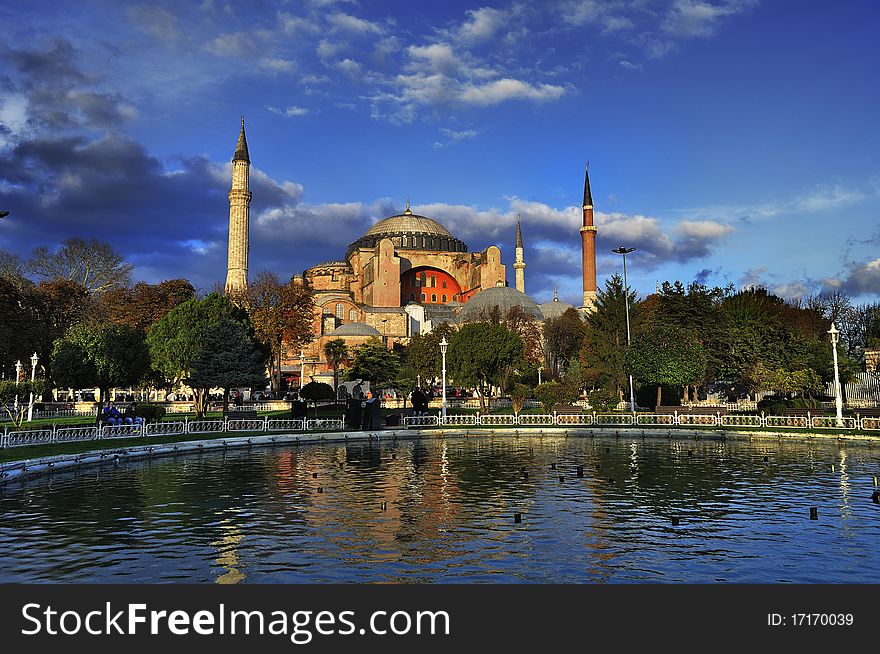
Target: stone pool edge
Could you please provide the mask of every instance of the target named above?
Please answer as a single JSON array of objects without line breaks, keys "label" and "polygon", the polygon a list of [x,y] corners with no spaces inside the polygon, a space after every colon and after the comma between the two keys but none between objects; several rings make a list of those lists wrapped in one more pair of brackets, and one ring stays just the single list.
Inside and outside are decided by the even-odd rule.
[{"label": "stone pool edge", "polygon": [[880,442],[880,436],[845,433],[792,433],[742,430],[733,432],[712,430],[686,429],[663,430],[655,427],[642,429],[603,427],[559,427],[549,428],[537,426],[505,429],[465,428],[442,429],[434,428],[383,430],[368,432],[331,432],[307,434],[272,434],[198,440],[153,445],[149,444],[11,461],[0,464],[0,486],[13,481],[21,481],[57,472],[75,470],[85,466],[108,464],[117,465],[122,462],[218,450],[297,444],[307,444],[409,440],[428,438],[460,438],[503,435],[517,437],[521,435],[534,436],[615,437],[657,438],[687,440],[749,440],[760,439],[801,441],[816,439],[872,444]]}]

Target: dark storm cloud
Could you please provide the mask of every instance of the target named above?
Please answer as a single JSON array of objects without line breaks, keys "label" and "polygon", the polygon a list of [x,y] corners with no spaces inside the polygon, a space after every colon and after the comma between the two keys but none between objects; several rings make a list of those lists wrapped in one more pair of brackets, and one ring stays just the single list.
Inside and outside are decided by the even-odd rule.
[{"label": "dark storm cloud", "polygon": [[67,129],[82,127],[97,129],[117,127],[127,122],[137,113],[125,101],[119,93],[101,90],[99,77],[89,75],[76,66],[78,53],[68,41],[59,38],[46,50],[17,50],[8,46],[0,49],[0,61],[4,62],[12,73],[3,86],[8,93],[20,93],[28,99],[28,123],[34,128]]}]

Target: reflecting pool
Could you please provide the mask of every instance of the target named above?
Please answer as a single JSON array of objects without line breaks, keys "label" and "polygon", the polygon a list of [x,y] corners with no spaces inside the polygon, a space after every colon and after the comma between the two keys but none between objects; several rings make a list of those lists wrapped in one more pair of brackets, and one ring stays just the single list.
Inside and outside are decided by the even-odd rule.
[{"label": "reflecting pool", "polygon": [[[699,582],[880,582],[880,505],[872,503],[873,477],[880,474],[880,447],[810,442],[574,438],[501,435],[412,441],[313,445],[238,450],[82,469],[0,487],[0,582],[205,582],[209,583],[322,582]],[[818,520],[810,520],[810,507],[818,508]]]}]

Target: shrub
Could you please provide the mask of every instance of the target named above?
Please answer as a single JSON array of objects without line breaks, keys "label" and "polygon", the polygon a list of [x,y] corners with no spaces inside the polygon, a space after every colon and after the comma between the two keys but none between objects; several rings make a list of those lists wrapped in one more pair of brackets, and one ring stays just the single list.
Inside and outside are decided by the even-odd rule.
[{"label": "shrub", "polygon": [[596,389],[588,393],[588,400],[591,408],[597,412],[603,413],[616,409],[618,402],[618,394],[612,389],[608,390],[604,389]]},{"label": "shrub", "polygon": [[536,398],[542,405],[546,413],[552,412],[552,408],[554,404],[570,403],[574,402],[578,396],[577,390],[565,385],[554,381],[542,383],[536,387],[534,393]]},{"label": "shrub", "polygon": [[166,408],[163,406],[151,404],[140,404],[135,406],[135,412],[136,416],[142,418],[145,423],[158,422],[162,420],[166,413]]}]

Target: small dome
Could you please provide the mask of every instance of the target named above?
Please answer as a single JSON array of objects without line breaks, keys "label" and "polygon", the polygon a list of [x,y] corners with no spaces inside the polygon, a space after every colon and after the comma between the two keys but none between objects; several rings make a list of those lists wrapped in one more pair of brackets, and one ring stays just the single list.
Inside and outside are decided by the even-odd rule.
[{"label": "small dome", "polygon": [[538,305],[540,310],[544,317],[544,319],[557,318],[559,317],[569,309],[575,308],[574,306],[564,301],[560,302],[558,298],[558,293],[554,289],[554,298],[552,302],[548,302]]},{"label": "small dome", "polygon": [[538,306],[530,297],[514,288],[505,286],[498,286],[485,289],[477,293],[468,301],[463,306],[459,317],[461,322],[465,322],[477,320],[497,306],[504,317],[515,306],[520,306],[526,313],[539,321],[543,321],[544,317]]},{"label": "small dome", "polygon": [[374,328],[366,323],[358,322],[354,322],[341,325],[327,335],[335,337],[356,336],[374,336],[378,337],[382,335]]}]

